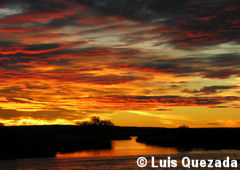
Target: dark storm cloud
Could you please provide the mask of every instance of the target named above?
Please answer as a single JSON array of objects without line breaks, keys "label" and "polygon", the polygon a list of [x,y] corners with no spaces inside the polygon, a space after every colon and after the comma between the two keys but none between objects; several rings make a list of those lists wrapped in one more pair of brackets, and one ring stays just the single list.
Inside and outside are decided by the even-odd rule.
[{"label": "dark storm cloud", "polygon": [[213,71],[215,70],[210,70],[204,73],[203,77],[205,78],[216,79],[226,79],[231,77],[232,76],[238,76],[239,78],[240,74],[240,70],[224,69],[220,70]]},{"label": "dark storm cloud", "polygon": [[[232,41],[239,41],[239,30],[240,2],[233,0],[222,0],[206,1],[184,0],[181,1],[177,0],[144,0],[140,1],[134,0],[128,0],[116,1],[112,0],[94,1],[89,1],[79,0],[79,2],[85,4],[95,11],[103,15],[117,16],[145,23],[154,23],[154,25],[159,27],[159,31],[152,32],[154,34],[167,36],[172,39],[170,42],[182,48],[215,44]],[[169,31],[166,33],[161,27],[165,27]]]},{"label": "dark storm cloud", "polygon": [[212,106],[216,105],[230,102],[235,101],[239,101],[239,97],[234,96],[220,97],[191,97],[173,96],[105,96],[101,98],[95,98],[96,101],[101,102],[107,102],[123,104],[126,103],[135,105],[139,104],[141,105],[170,106]]},{"label": "dark storm cloud", "polygon": [[224,90],[235,89],[239,87],[237,86],[207,86],[205,87],[204,87],[199,90],[192,90],[184,89],[183,92],[193,94],[213,94],[224,91]]},{"label": "dark storm cloud", "polygon": [[1,61],[0,66],[3,68],[13,70],[19,70],[26,68],[31,67],[30,65],[26,65],[26,63],[29,63],[33,61],[45,61],[50,64],[61,65],[68,63],[69,59],[67,58],[61,58],[60,56],[61,61],[55,57],[58,55],[62,55],[66,54],[71,55],[76,53],[76,50],[70,49],[73,47],[84,44],[86,42],[82,41],[78,41],[69,43],[62,44],[58,43],[51,43],[26,45],[19,43],[13,42],[9,42],[1,41],[0,44],[0,59]]},{"label": "dark storm cloud", "polygon": [[205,72],[208,72],[208,70],[198,66],[199,65],[201,65],[199,58],[181,58],[179,59],[159,60],[155,60],[147,62],[129,64],[127,63],[123,63],[115,64],[112,66],[110,67],[115,68],[127,68],[131,70],[134,70],[142,72],[164,73],[174,74],[175,75],[180,76],[197,74]]},{"label": "dark storm cloud", "polygon": [[[25,45],[20,43],[14,42],[6,42],[2,41],[0,42],[0,46],[1,52],[0,50],[0,55],[18,54],[35,54],[48,53],[56,50],[63,49],[65,44],[50,43],[42,44],[41,43],[37,44],[29,45]],[[72,44],[72,47],[75,43],[74,42],[70,44],[67,45],[71,46]]]},{"label": "dark storm cloud", "polygon": [[12,45],[15,45],[15,43],[10,41],[0,41],[0,48],[3,47],[8,47]]},{"label": "dark storm cloud", "polygon": [[[126,69],[138,71],[143,72],[162,73],[166,73],[171,74],[178,76],[200,76],[204,78],[215,79],[226,79],[232,76],[240,76],[239,63],[240,65],[240,58],[238,54],[222,54],[220,55],[209,55],[208,57],[176,58],[161,60],[160,59],[156,60],[151,60],[150,58],[148,62],[142,62],[140,61],[136,63],[113,63],[110,68],[122,69]],[[159,56],[155,58],[160,58]]]},{"label": "dark storm cloud", "polygon": [[30,0],[1,0],[0,3],[5,4],[5,7],[11,5],[18,6],[20,8],[25,8],[31,10],[29,9],[38,10],[48,10],[54,8],[67,8],[66,3],[63,2],[65,1],[49,0],[34,1]]},{"label": "dark storm cloud", "polygon": [[183,0],[184,1],[172,0],[168,1],[160,0],[140,0],[142,1],[134,0],[120,0],[122,1],[106,0],[99,1],[91,0],[77,0],[79,3],[84,4],[93,10],[103,15],[117,16],[126,18],[134,20],[138,20],[148,22],[152,20],[153,19],[161,17],[173,17],[179,14],[186,9],[187,6],[189,1]]},{"label": "dark storm cloud", "polygon": [[237,66],[237,68],[240,64],[240,55],[235,53],[230,53],[232,54],[221,54],[214,57],[210,59],[210,63],[211,63],[217,66],[226,67],[230,66],[233,67]]},{"label": "dark storm cloud", "polygon": [[[69,1],[59,0],[45,0],[41,1],[21,0],[12,0],[8,1],[2,1],[2,3],[7,5],[14,4],[24,9],[21,15],[17,16],[10,16],[5,19],[1,19],[2,24],[16,24],[40,21],[48,21],[48,26],[56,27],[66,25],[76,24],[77,21],[81,21],[81,18],[77,17],[82,13],[78,11],[83,7],[89,14],[97,16],[97,15],[106,16],[131,20],[142,23],[144,25],[150,25],[155,26],[154,30],[149,32],[144,32],[147,34],[153,34],[155,38],[163,36],[170,38],[169,42],[180,48],[188,48],[234,41],[239,43],[240,37],[240,31],[239,27],[240,23],[240,2],[235,0],[216,0],[208,1],[186,0],[134,0],[123,0],[119,1],[113,0],[103,0],[99,1],[93,0],[73,0]],[[136,31],[135,39],[139,36]],[[133,37],[135,33],[132,33]]]},{"label": "dark storm cloud", "polygon": [[[38,66],[54,65],[57,66],[67,66],[76,59],[84,59],[89,60],[90,57],[95,58],[102,57],[123,58],[128,58],[130,55],[132,58],[136,55],[148,54],[142,51],[129,48],[115,48],[93,47],[87,47],[81,48],[81,44],[83,45],[87,43],[83,41],[77,41],[63,44],[57,43],[40,44],[26,45],[19,43],[1,41],[0,44],[0,67],[1,67],[7,70],[15,70],[19,72],[15,76],[20,75],[21,71],[28,68],[35,67],[32,63],[37,63]],[[101,68],[94,67],[90,66],[82,67],[79,66],[78,68],[72,68],[72,70],[82,71],[86,71],[101,70]],[[56,69],[50,72],[67,72],[62,69]],[[7,77],[7,75],[14,74],[14,72],[9,72],[1,77]],[[80,48],[71,48],[76,46],[80,47]],[[26,69],[24,72],[26,73]]]},{"label": "dark storm cloud", "polygon": [[26,46],[25,50],[28,51],[40,51],[44,50],[55,49],[59,47],[61,45],[59,44],[37,44],[35,45],[30,45]]}]

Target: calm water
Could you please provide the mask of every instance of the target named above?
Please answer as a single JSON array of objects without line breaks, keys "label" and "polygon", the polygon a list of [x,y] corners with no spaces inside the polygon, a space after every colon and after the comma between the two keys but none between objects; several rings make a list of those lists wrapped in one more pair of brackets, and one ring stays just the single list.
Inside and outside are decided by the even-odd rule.
[{"label": "calm water", "polygon": [[132,137],[131,140],[118,140],[112,141],[112,149],[108,150],[94,150],[84,151],[67,154],[60,154],[62,153],[57,154],[56,158],[68,158],[87,157],[93,157],[120,156],[125,156],[140,155],[144,155],[163,154],[175,154],[180,153],[174,148],[168,148],[153,146],[146,145],[142,143],[136,142],[136,137]]},{"label": "calm water", "polygon": [[9,170],[14,169],[25,170],[43,170],[47,169],[62,170],[90,169],[137,169],[136,161],[139,156],[144,156],[148,158],[151,156],[154,156],[159,159],[165,159],[169,156],[174,159],[181,159],[181,157],[186,156],[197,159],[224,159],[228,156],[233,159],[240,159],[240,151],[236,150],[207,151],[203,150],[199,150],[188,152],[180,152],[174,148],[166,148],[154,146],[149,146],[135,141],[135,136],[130,140],[117,140],[112,142],[112,149],[108,150],[93,150],[77,152],[73,153],[65,154],[58,153],[55,158],[40,158],[24,159],[10,160],[0,161],[0,169],[4,169]]}]

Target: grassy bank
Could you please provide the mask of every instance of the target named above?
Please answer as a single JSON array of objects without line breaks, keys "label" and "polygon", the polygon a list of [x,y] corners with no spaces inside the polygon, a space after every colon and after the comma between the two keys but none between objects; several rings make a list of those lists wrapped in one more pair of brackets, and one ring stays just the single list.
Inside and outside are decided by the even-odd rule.
[{"label": "grassy bank", "polygon": [[68,126],[20,126],[18,127],[0,127],[0,134],[1,138],[0,143],[0,159],[22,158],[29,157],[46,157],[55,156],[57,152],[71,152],[84,150],[91,149],[111,149],[111,140],[124,139],[129,139],[129,135],[118,134],[115,127],[90,127]]},{"label": "grassy bank", "polygon": [[176,129],[162,129],[150,131],[146,134],[138,135],[137,141],[140,142],[151,145],[156,145],[166,147],[174,147],[180,150],[205,149],[213,150],[224,149],[240,149],[239,140],[238,142],[237,137],[240,133],[240,129],[238,128],[195,128],[197,129],[191,128],[178,128]]}]

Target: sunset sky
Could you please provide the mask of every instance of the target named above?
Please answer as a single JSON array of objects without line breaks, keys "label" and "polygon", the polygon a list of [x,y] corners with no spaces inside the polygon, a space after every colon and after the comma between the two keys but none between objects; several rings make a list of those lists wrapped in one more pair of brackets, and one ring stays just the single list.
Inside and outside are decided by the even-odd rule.
[{"label": "sunset sky", "polygon": [[96,0],[0,0],[0,121],[6,125],[61,124],[74,124],[78,121],[85,120],[94,115],[98,115],[103,119],[110,119],[115,124],[121,126],[177,127],[184,124],[193,127],[236,127],[240,125],[240,1],[235,0]]}]

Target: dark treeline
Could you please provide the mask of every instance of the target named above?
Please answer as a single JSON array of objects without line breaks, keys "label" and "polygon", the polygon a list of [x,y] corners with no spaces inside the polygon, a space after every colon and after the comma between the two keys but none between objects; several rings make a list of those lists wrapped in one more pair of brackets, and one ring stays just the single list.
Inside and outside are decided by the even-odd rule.
[{"label": "dark treeline", "polygon": [[52,126],[24,126],[0,127],[0,134],[1,138],[0,143],[0,159],[22,158],[27,157],[38,157],[55,156],[57,152],[65,153],[66,152],[71,152],[90,149],[111,149],[111,140],[125,139],[129,139],[129,136],[125,135],[122,133],[116,133],[115,127],[96,127],[66,126],[54,125]]},{"label": "dark treeline", "polygon": [[214,150],[223,149],[240,149],[239,141],[237,139],[240,133],[240,128],[178,128],[176,129],[163,129],[153,130],[147,134],[146,133],[138,136],[137,141],[140,142],[151,145],[156,145],[166,147],[174,147],[180,150],[204,149]]}]

